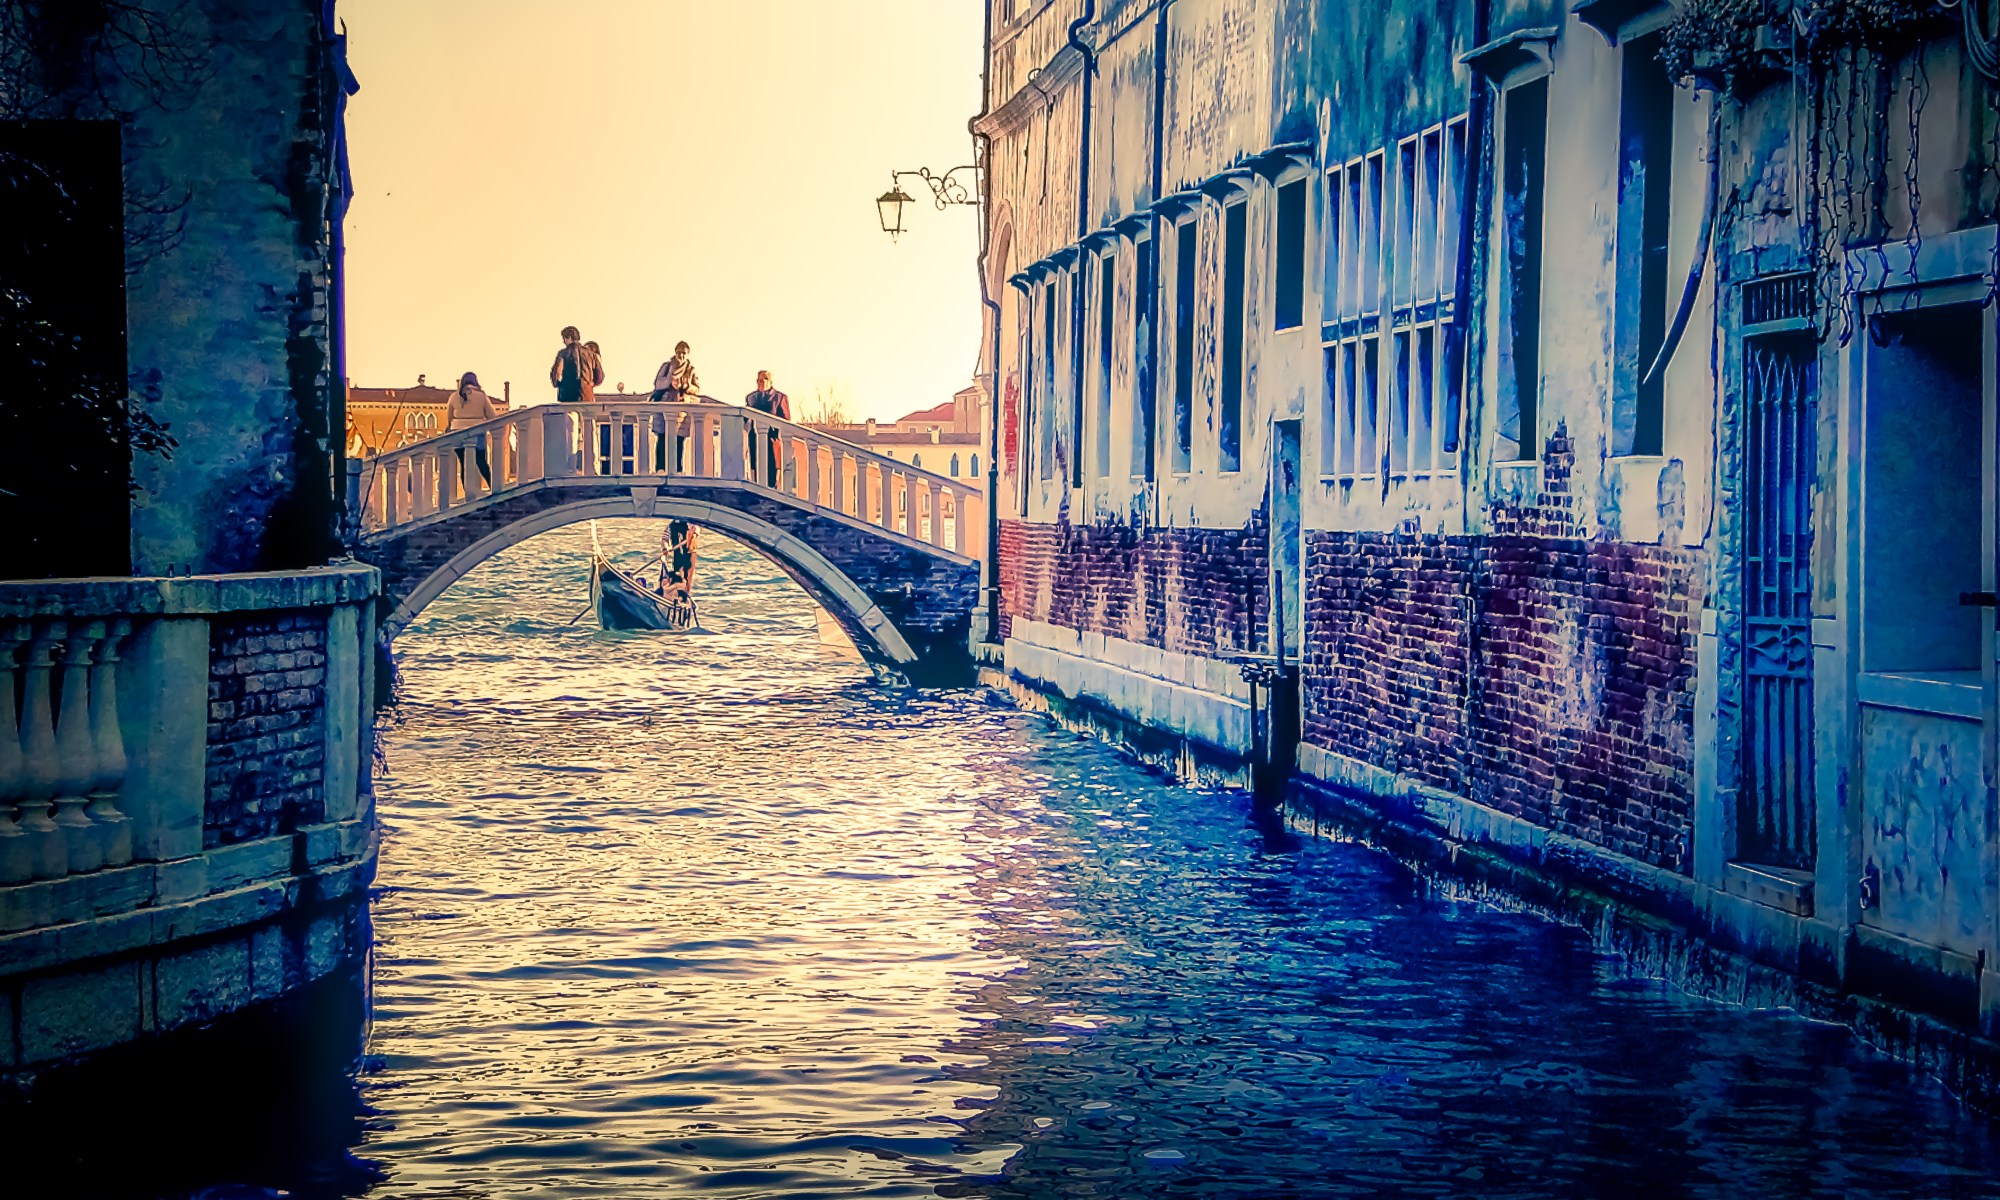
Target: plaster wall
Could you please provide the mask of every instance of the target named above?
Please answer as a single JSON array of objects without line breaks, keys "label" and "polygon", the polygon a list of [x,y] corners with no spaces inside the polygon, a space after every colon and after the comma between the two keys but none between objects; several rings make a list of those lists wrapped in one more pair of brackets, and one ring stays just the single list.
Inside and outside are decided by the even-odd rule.
[{"label": "plaster wall", "polygon": [[128,197],[186,198],[180,236],[137,257],[128,279],[129,362],[136,404],[167,424],[179,446],[170,456],[136,456],[131,551],[134,573],[221,572],[313,565],[335,553],[328,446],[331,336],[331,60],[319,0],[203,0],[183,8],[190,38],[213,45],[213,71],[186,106],[140,108],[125,130]]}]

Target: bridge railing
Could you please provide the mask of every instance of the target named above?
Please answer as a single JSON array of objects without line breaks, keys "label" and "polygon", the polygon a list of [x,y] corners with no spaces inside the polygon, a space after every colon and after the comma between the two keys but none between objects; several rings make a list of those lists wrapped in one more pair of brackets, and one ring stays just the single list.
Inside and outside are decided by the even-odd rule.
[{"label": "bridge railing", "polygon": [[363,533],[377,536],[544,481],[575,479],[642,484],[680,479],[729,482],[779,494],[936,548],[975,558],[985,551],[985,500],[979,488],[913,466],[805,426],[735,406],[638,402],[633,400],[526,407],[468,429],[451,432],[368,459],[361,481]]},{"label": "bridge railing", "polygon": [[0,582],[0,977],[17,964],[8,935],[24,928],[94,917],[156,902],[170,863],[207,857],[212,880],[223,881],[220,861],[264,864],[275,877],[293,872],[297,837],[310,828],[351,848],[368,832],[360,822],[372,717],[375,571],[351,565],[288,573]]}]

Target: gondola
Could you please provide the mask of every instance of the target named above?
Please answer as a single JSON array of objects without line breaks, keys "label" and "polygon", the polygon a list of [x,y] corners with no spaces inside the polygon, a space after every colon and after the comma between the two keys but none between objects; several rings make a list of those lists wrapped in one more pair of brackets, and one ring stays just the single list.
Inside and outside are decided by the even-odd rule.
[{"label": "gondola", "polygon": [[696,627],[698,616],[692,598],[666,597],[643,585],[637,577],[615,566],[599,546],[593,522],[592,531],[593,549],[591,595],[602,628],[606,630],[624,630],[641,629],[683,631]]}]

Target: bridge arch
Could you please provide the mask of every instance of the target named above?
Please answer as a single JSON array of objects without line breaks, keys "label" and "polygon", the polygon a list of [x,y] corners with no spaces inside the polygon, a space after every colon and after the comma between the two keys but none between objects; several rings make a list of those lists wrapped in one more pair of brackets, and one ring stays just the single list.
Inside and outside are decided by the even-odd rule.
[{"label": "bridge arch", "polygon": [[383,641],[394,639],[449,587],[495,554],[540,534],[593,519],[645,517],[682,520],[729,535],[767,557],[833,615],[871,663],[902,672],[918,665],[918,652],[865,589],[832,561],[789,531],[749,513],[703,501],[663,493],[654,498],[649,511],[637,511],[631,496],[602,496],[560,504],[519,517],[474,540],[431,571],[395,602],[381,625]]}]

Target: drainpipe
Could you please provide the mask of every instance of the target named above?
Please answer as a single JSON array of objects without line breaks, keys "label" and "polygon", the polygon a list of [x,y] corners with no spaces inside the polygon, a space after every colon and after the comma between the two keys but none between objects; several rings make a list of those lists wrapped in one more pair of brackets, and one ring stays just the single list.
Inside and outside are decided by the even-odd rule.
[{"label": "drainpipe", "polygon": [[1152,293],[1146,300],[1154,307],[1151,321],[1149,354],[1152,367],[1148,384],[1153,388],[1152,405],[1153,427],[1149,430],[1146,477],[1153,485],[1152,523],[1159,526],[1161,513],[1157,466],[1160,418],[1159,387],[1162,316],[1158,301],[1162,286],[1161,259],[1165,221],[1159,207],[1164,185],[1164,98],[1167,69],[1168,32],[1167,13],[1172,0],[1160,0],[1157,10],[1154,48],[1153,159],[1151,176],[1152,234],[1149,250],[1153,260]]},{"label": "drainpipe", "polygon": [[978,129],[981,122],[992,110],[991,77],[990,71],[993,31],[993,0],[985,4],[982,68],[982,109],[967,125],[979,148],[976,156],[981,178],[980,248],[978,270],[982,302],[987,309],[991,352],[988,393],[990,410],[986,500],[985,603],[987,618],[985,642],[999,644],[1000,566],[999,464],[1002,433],[1001,359],[1002,309],[999,300],[991,294],[989,262],[991,243],[989,223],[992,215],[991,137]]},{"label": "drainpipe", "polygon": [[[1076,50],[1083,60],[1079,155],[1078,159],[1077,242],[1079,247],[1089,232],[1089,189],[1092,140],[1093,82],[1097,67],[1096,53],[1080,38],[1082,29],[1095,20],[1097,0],[1085,0],[1084,12],[1068,26],[1067,46]],[[1080,411],[1077,395],[1082,387],[1084,311],[1080,286],[1085,278],[1080,257],[1075,278],[1080,287],[1072,289],[1071,302],[1072,313],[1070,382],[1072,390],[1069,407],[1073,414]],[[1068,489],[1080,477],[1083,451],[1081,422],[1073,426],[1069,469],[1072,478],[1063,485]]]}]

